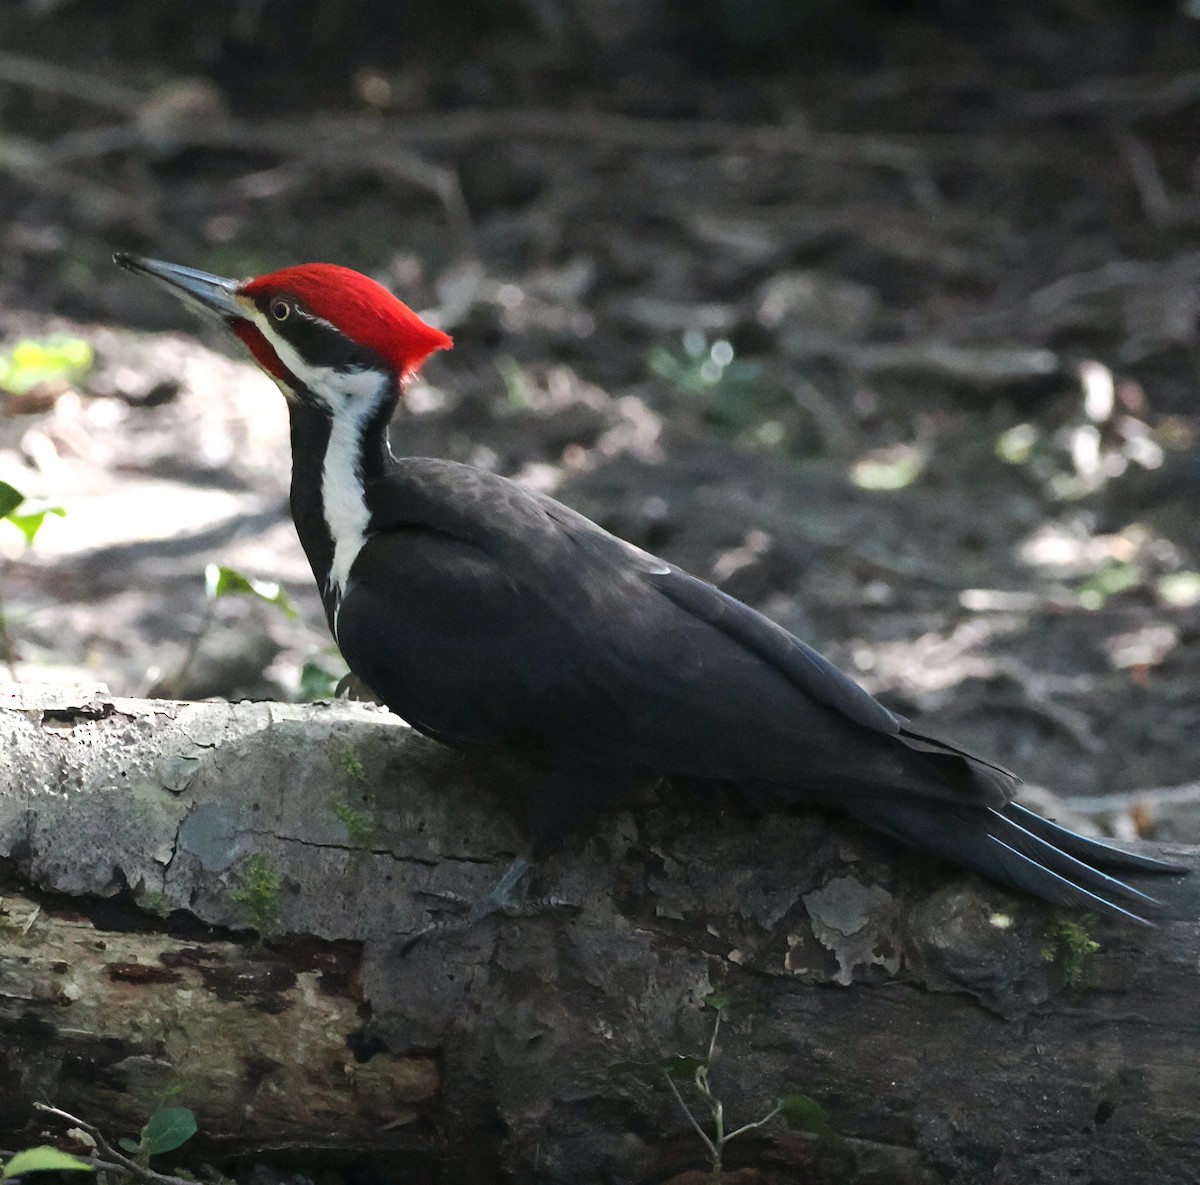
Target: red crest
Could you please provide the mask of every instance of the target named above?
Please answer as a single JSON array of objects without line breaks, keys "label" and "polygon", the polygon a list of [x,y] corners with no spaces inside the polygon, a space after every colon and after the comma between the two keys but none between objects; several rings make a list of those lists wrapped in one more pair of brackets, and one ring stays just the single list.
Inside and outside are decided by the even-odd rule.
[{"label": "red crest", "polygon": [[294,299],[304,310],[328,322],[357,342],[375,351],[390,363],[403,379],[412,376],[434,350],[452,348],[452,340],[447,334],[425,322],[406,305],[376,281],[354,270],[333,264],[314,263],[294,266],[254,278],[241,286],[238,292],[253,299],[266,294]]}]

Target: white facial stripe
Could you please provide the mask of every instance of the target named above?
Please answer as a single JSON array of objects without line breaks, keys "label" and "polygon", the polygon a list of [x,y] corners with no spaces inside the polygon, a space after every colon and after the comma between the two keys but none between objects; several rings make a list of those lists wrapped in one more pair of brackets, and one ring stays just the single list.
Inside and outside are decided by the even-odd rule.
[{"label": "white facial stripe", "polygon": [[336,640],[340,603],[347,589],[351,568],[366,540],[370,514],[365,502],[360,464],[362,435],[367,421],[376,413],[391,378],[382,371],[368,370],[349,372],[312,365],[273,329],[267,318],[256,309],[253,319],[285,367],[306,390],[322,402],[330,414],[330,434],[322,466],[321,491],[323,513],[333,544],[334,552],[325,592],[334,596],[333,632]]},{"label": "white facial stripe", "polygon": [[301,385],[323,402],[331,412],[338,413],[346,403],[369,399],[374,404],[374,397],[380,392],[386,377],[383,372],[369,369],[360,371],[341,371],[328,367],[313,366],[287,341],[278,334],[263,314],[255,310],[254,321],[282,363]]},{"label": "white facial stripe", "polygon": [[325,327],[330,330],[337,332],[336,327],[329,321],[314,314],[305,312],[297,308],[293,308],[296,315],[304,318],[314,323]]}]

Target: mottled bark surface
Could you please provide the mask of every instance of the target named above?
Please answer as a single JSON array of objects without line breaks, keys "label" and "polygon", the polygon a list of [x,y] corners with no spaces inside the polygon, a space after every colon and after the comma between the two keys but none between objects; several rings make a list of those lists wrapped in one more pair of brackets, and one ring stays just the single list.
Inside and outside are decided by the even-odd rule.
[{"label": "mottled bark surface", "polygon": [[103,1125],[134,1129],[172,1087],[217,1149],[406,1149],[418,1181],[660,1182],[704,1165],[703,1149],[672,1098],[609,1072],[616,1062],[705,1052],[714,1014],[700,1002],[715,991],[748,1007],[724,1027],[712,1079],[732,1126],[760,1116],[781,1093],[803,1090],[827,1107],[836,1136],[821,1142],[773,1125],[730,1146],[727,1166],[755,1165],[754,1181],[977,1183],[1193,1183],[1200,1178],[1199,878],[1157,882],[1174,919],[1152,931],[1087,920],[1097,953],[1071,955],[1049,911],[892,849],[832,820],[799,814],[743,818],[727,804],[667,791],[607,818],[593,834],[536,870],[530,892],[561,896],[580,908],[493,922],[401,952],[402,938],[448,907],[428,891],[474,897],[489,887],[521,842],[496,800],[495,778],[369,707],[115,701],[102,691],[11,688],[0,697],[0,843],[5,879],[0,945],[0,1143],[25,1131],[33,1099],[45,1099]]}]

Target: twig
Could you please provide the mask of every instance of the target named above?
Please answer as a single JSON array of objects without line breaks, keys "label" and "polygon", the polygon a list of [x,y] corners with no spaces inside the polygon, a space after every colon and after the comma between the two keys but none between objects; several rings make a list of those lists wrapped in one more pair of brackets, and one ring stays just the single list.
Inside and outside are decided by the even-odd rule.
[{"label": "twig", "polygon": [[[201,147],[296,153],[313,146],[321,150],[372,147],[390,151],[413,145],[457,146],[478,141],[580,141],[620,147],[682,151],[725,150],[765,155],[796,156],[832,163],[879,167],[904,175],[927,173],[930,160],[952,161],[982,155],[979,137],[953,134],[929,134],[904,138],[813,130],[804,123],[751,124],[722,120],[655,119],[579,109],[499,108],[425,114],[394,119],[351,115],[322,116],[309,120],[242,120],[231,118],[191,118],[152,133],[129,122],[67,134],[47,147],[56,163],[159,143],[158,147]],[[1010,168],[1014,159],[1030,159],[1027,145],[1014,143],[999,166]],[[1037,163],[1056,163],[1039,153]],[[988,159],[994,159],[995,145],[987,147]]]},{"label": "twig", "polygon": [[1064,588],[1054,588],[1044,591],[1027,591],[984,588],[966,588],[959,593],[959,603],[962,608],[973,613],[1027,613],[1032,614],[1045,612],[1056,609],[1077,608],[1079,603],[1078,595]]},{"label": "twig", "polygon": [[712,1065],[717,1053],[717,1040],[719,1035],[722,1017],[720,1011],[717,1011],[715,1020],[705,1061],[706,1067]]},{"label": "twig", "polygon": [[161,1173],[139,1164],[114,1148],[96,1126],[53,1106],[35,1101],[33,1105],[35,1110],[59,1119],[86,1132],[95,1142],[98,1149],[103,1156],[111,1159],[115,1163],[97,1166],[126,1172],[139,1180],[161,1185],[196,1185],[183,1178]]},{"label": "twig", "polygon": [[1001,390],[1024,383],[1049,381],[1061,372],[1061,364],[1054,351],[1038,348],[1014,348],[998,346],[964,346],[942,341],[927,339],[908,343],[846,344],[836,343],[831,350],[850,366],[874,377],[893,376],[927,378],[986,391]]},{"label": "twig", "polygon": [[1173,226],[1179,221],[1175,203],[1167,191],[1154,151],[1145,140],[1129,131],[1116,137],[1117,146],[1128,169],[1144,212],[1151,223],[1161,226]]},{"label": "twig", "polygon": [[1173,786],[1154,787],[1106,795],[1071,797],[1065,800],[1070,810],[1086,815],[1105,815],[1146,806],[1177,805],[1187,805],[1200,802],[1200,782],[1191,782]]},{"label": "twig", "polygon": [[353,116],[331,116],[302,123],[295,121],[189,120],[152,136],[129,124],[69,134],[47,148],[48,159],[57,164],[137,147],[201,147],[270,152],[344,163],[352,159],[377,169],[383,160],[392,160],[418,175],[429,169],[441,169],[405,154],[404,147],[416,144],[458,145],[480,140],[569,140],[648,149],[685,150],[723,150],[774,155],[796,155],[838,164],[854,164],[888,169],[906,177],[920,206],[942,208],[941,197],[930,173],[925,152],[894,139],[850,133],[814,132],[805,124],[749,125],[727,121],[649,119],[594,111],[513,108],[439,113],[393,120]]},{"label": "twig", "polygon": [[684,1112],[691,1125],[700,1137],[709,1153],[710,1158],[718,1156],[717,1148],[713,1141],[704,1130],[687,1105],[673,1079],[669,1073],[664,1072],[664,1076],[680,1107]]},{"label": "twig", "polygon": [[49,165],[62,166],[91,161],[102,156],[118,152],[145,149],[149,144],[149,138],[145,130],[135,122],[131,122],[74,131],[64,134],[41,149],[42,158]]},{"label": "twig", "polygon": [[782,1110],[782,1103],[778,1103],[775,1107],[760,1119],[746,1123],[730,1132],[724,1137],[727,1142],[745,1133],[762,1127],[776,1117]]},{"label": "twig", "polygon": [[1029,294],[1020,304],[960,317],[954,323],[955,338],[983,334],[994,336],[1003,333],[1028,335],[1033,330],[1041,341],[1064,319],[1074,316],[1083,302],[1122,292],[1151,280],[1158,270],[1158,265],[1143,261],[1116,260],[1091,270],[1062,276]]},{"label": "twig", "polygon": [[815,133],[803,122],[778,125],[750,125],[721,120],[680,120],[645,118],[604,112],[572,109],[509,108],[494,110],[474,110],[409,117],[401,121],[334,118],[329,129],[346,135],[348,121],[358,133],[374,131],[384,139],[408,142],[453,143],[498,139],[567,139],[634,147],[670,149],[721,149],[821,157],[832,160],[876,165],[904,172],[924,166],[924,158],[915,148],[881,137],[842,133]]},{"label": "twig", "polygon": [[48,157],[46,148],[33,141],[5,134],[0,155],[0,172],[7,173],[33,190],[68,199],[89,224],[106,227],[122,219],[132,221],[141,229],[152,229],[152,215],[148,213],[142,202],[91,178],[69,172]]},{"label": "twig", "polygon": [[[994,663],[995,674],[1009,680],[1019,690],[1020,698],[1014,707],[1042,719],[1051,724],[1073,741],[1081,751],[1093,754],[1103,751],[1104,743],[1093,733],[1088,715],[1055,700],[1053,693],[1063,687],[1062,681],[1034,670],[1021,661],[1008,656],[999,656]],[[1002,709],[1004,705],[1002,701],[993,701],[994,706]]]},{"label": "twig", "polygon": [[464,142],[481,139],[567,139],[650,149],[724,149],[776,155],[798,155],[835,163],[850,163],[885,168],[899,173],[905,178],[918,205],[935,214],[944,208],[942,197],[930,173],[926,157],[914,147],[881,137],[844,133],[815,132],[804,122],[779,125],[745,125],[728,121],[651,119],[594,111],[516,108],[493,111],[471,111],[429,115],[406,120],[402,126],[389,129],[389,133],[407,141]]},{"label": "twig", "polygon": [[1089,271],[1065,276],[1032,293],[1026,302],[1029,313],[1036,317],[1044,319],[1081,300],[1105,295],[1144,282],[1154,274],[1155,264],[1140,261],[1116,260]]},{"label": "twig", "polygon": [[748,1132],[762,1127],[780,1114],[784,1105],[780,1101],[766,1114],[757,1120],[746,1123],[729,1132],[725,1131],[723,1102],[713,1092],[708,1082],[708,1073],[718,1054],[717,1042],[721,1024],[721,1015],[718,1011],[704,1062],[696,1067],[692,1083],[707,1105],[714,1125],[714,1135],[709,1137],[683,1098],[671,1074],[664,1070],[664,1076],[678,1104],[701,1139],[709,1155],[711,1181],[716,1185],[722,1181],[724,1147],[732,1140]]},{"label": "twig", "polygon": [[257,153],[284,158],[291,169],[344,171],[356,167],[385,179],[399,180],[430,193],[441,203],[461,256],[475,258],[473,225],[456,168],[431,163],[401,146],[394,137],[380,137],[373,121],[343,120],[328,126],[317,120],[310,127],[296,122],[271,121],[253,122],[223,119],[190,119],[152,130],[131,123],[70,133],[39,150],[44,165],[59,168],[119,152],[148,152],[156,155],[182,148],[206,148]]},{"label": "twig", "polygon": [[4,52],[0,56],[0,82],[20,86],[128,115],[134,115],[143,103],[143,96],[139,91],[99,76],[45,60]]},{"label": "twig", "polygon": [[908,556],[896,551],[885,550],[882,546],[864,544],[857,546],[812,538],[813,544],[827,543],[830,558],[848,568],[873,576],[905,582],[919,582],[928,586],[960,592],[962,585],[961,578],[954,572],[918,557]]},{"label": "twig", "polygon": [[1166,78],[1142,77],[1108,78],[1091,81],[1071,88],[1010,95],[1007,100],[1008,109],[1033,118],[1055,118],[1066,114],[1097,113],[1130,117],[1164,116],[1200,100],[1200,70]]}]

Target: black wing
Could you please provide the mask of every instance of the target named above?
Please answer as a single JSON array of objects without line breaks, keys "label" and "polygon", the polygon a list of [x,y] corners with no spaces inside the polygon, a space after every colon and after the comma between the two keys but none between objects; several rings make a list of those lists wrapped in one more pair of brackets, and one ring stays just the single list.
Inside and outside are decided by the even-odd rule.
[{"label": "black wing", "polygon": [[880,831],[1050,900],[1134,916],[1153,902],[1099,869],[1179,870],[1058,829],[1010,802],[1017,780],[1012,774],[910,728],[808,646],[737,600],[616,538],[562,505],[493,475],[446,462],[408,459],[391,479],[338,611],[337,638],[352,669],[409,723],[451,744],[513,747],[552,768],[611,769],[615,786],[640,773],[718,779],[767,790],[784,800],[828,802]]},{"label": "black wing", "polygon": [[450,462],[406,460],[372,500],[379,507],[338,613],[338,639],[352,668],[400,715],[435,735],[460,743],[515,744],[541,749],[555,761],[598,762],[657,773],[764,783],[823,798],[888,787],[936,797],[1001,804],[1012,796],[1013,776],[916,733],[819,654],[763,616],[715,588],[612,536],[567,507],[493,475]]}]

